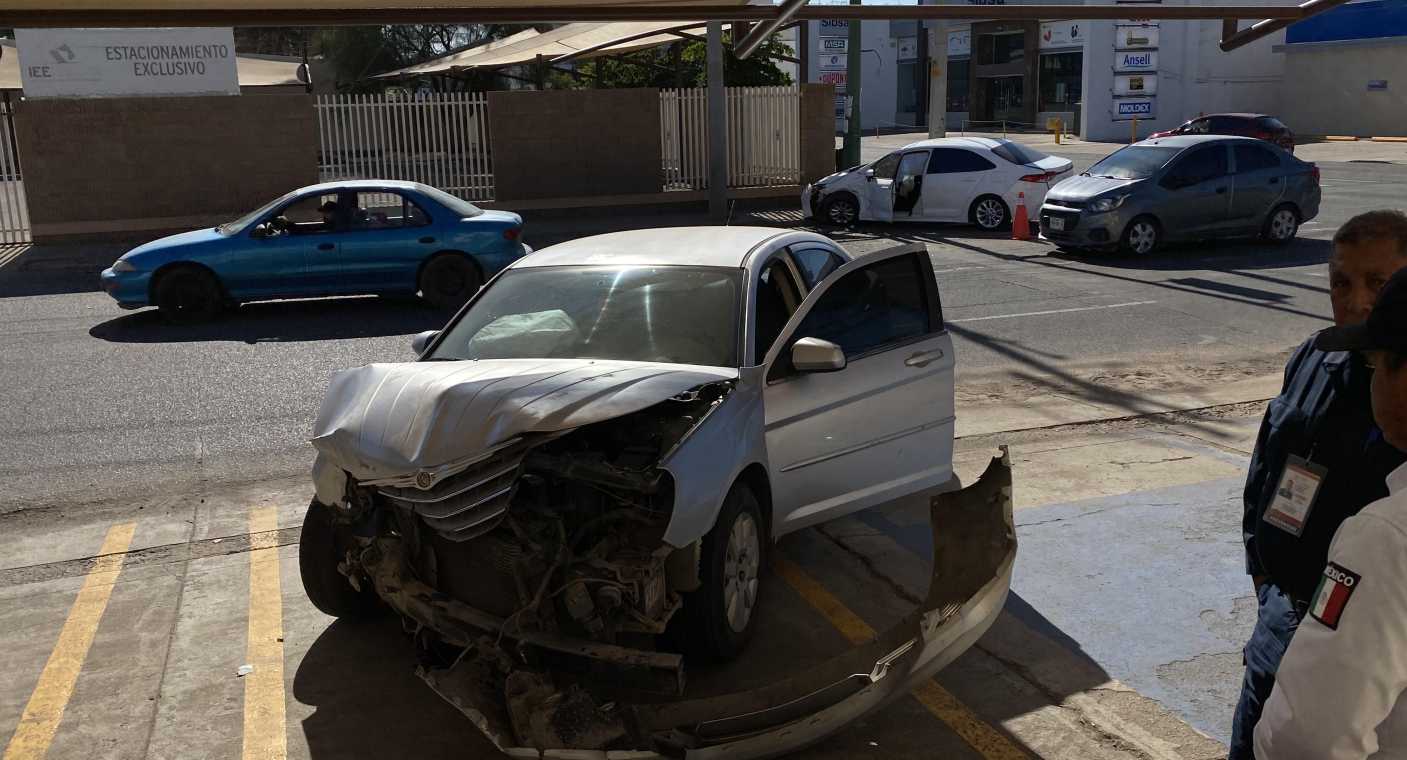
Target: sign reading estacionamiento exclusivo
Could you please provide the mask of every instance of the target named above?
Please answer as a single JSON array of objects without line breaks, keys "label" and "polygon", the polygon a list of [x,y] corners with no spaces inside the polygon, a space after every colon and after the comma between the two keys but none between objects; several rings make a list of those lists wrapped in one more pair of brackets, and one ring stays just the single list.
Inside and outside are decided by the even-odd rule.
[{"label": "sign reading estacionamiento exclusivo", "polygon": [[182,95],[239,95],[239,86],[233,34],[231,28],[164,28],[160,29],[16,29],[16,42],[23,90],[26,98],[65,98]]}]

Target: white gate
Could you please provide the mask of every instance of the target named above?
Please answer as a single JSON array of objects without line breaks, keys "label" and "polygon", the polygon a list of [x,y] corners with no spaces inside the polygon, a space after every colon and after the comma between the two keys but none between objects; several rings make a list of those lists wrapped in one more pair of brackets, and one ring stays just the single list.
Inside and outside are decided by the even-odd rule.
[{"label": "white gate", "polygon": [[411,100],[393,99],[383,94],[365,95],[342,94],[318,96],[316,102],[320,140],[320,180],[325,181],[352,179],[384,179],[422,182],[471,201],[491,201],[495,195],[489,135],[487,96],[481,93],[437,93]]},{"label": "white gate", "polygon": [[20,170],[14,126],[14,106],[7,93],[0,103],[0,245],[12,245],[30,242],[30,226],[27,211],[26,198]]},{"label": "white gate", "polygon": [[[795,86],[726,88],[728,132],[728,183],[730,187],[786,186],[799,184],[801,177],[800,140],[800,92]],[[661,90],[661,129],[665,190],[700,190],[708,188],[707,91],[703,88]]]}]

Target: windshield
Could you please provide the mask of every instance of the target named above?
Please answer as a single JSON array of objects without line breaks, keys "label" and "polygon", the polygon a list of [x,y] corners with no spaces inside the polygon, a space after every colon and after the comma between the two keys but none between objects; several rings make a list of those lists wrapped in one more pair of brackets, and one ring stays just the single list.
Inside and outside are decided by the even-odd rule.
[{"label": "windshield", "polygon": [[1103,159],[1087,170],[1085,175],[1118,179],[1140,179],[1147,178],[1170,161],[1182,149],[1172,147],[1135,145],[1126,147]]},{"label": "windshield", "polygon": [[459,321],[455,322],[429,358],[439,360],[541,358],[582,358],[738,367],[737,356],[741,269],[678,267],[532,267],[507,271],[484,292]]},{"label": "windshield", "polygon": [[1006,142],[991,148],[992,152],[1009,162],[1020,165],[1033,164],[1051,156],[1042,152],[1014,142]]},{"label": "windshield", "polygon": [[477,216],[483,213],[481,209],[466,201],[436,188],[418,184],[417,190],[458,216],[465,218]]},{"label": "windshield", "polygon": [[297,191],[293,191],[282,196],[237,219],[220,225],[215,228],[217,232],[227,235],[238,233],[261,217],[280,205],[292,200],[296,195]]}]

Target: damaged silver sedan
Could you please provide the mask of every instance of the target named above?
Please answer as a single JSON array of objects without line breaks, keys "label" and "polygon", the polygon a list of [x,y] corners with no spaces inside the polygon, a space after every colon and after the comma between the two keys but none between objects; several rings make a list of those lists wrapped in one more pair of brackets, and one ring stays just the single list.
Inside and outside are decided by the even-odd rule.
[{"label": "damaged silver sedan", "polygon": [[[304,585],[315,606],[334,616],[361,616],[389,606],[406,620],[423,654],[421,676],[510,755],[528,757],[769,757],[805,746],[910,689],[966,649],[990,625],[1006,597],[1014,553],[1008,467],[999,459],[973,487],[953,492],[954,362],[931,263],[921,245],[852,258],[825,237],[773,229],[700,228],[640,231],[587,238],[546,249],[518,261],[488,284],[441,332],[416,336],[417,362],[371,365],[335,375],[314,429],[316,495],[304,524],[299,557]],[[684,670],[736,658],[767,611],[759,606],[768,550],[778,536],[896,499],[932,497],[935,574],[926,605],[876,641],[789,680],[731,696],[690,697]]]}]

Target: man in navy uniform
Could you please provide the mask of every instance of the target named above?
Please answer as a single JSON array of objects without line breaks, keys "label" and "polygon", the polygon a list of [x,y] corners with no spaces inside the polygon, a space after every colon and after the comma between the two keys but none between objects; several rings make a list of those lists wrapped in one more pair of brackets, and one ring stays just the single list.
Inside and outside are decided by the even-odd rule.
[{"label": "man in navy uniform", "polygon": [[[1371,369],[1359,353],[1320,351],[1310,338],[1293,353],[1286,369],[1283,390],[1267,408],[1252,457],[1244,497],[1243,533],[1248,574],[1252,576],[1259,604],[1257,624],[1243,652],[1245,678],[1233,721],[1229,760],[1253,759],[1254,730],[1272,690],[1279,663],[1309,605],[1324,571],[1331,539],[1343,521],[1374,501],[1388,496],[1385,478],[1407,458],[1387,442],[1373,419],[1370,398]],[[1352,218],[1336,232],[1329,267],[1330,297],[1336,326],[1366,322],[1380,289],[1397,270],[1407,267],[1407,215],[1394,211],[1371,211]]]}]

